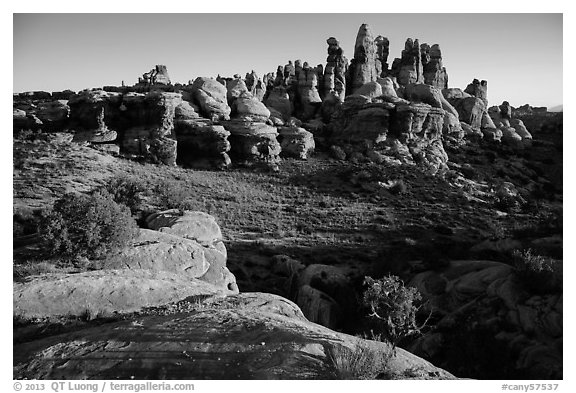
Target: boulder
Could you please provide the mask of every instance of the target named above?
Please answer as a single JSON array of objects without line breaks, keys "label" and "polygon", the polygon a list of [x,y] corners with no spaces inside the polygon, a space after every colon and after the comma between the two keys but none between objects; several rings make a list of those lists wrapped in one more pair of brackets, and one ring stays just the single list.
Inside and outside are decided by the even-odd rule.
[{"label": "boulder", "polygon": [[147,227],[154,230],[192,240],[206,247],[213,247],[217,243],[222,241],[222,232],[214,217],[209,214],[198,211],[181,211],[178,209],[172,209],[152,214],[146,218],[146,223]]},{"label": "boulder", "polygon": [[262,102],[250,95],[245,94],[235,99],[232,105],[232,116],[236,119],[257,122],[266,122],[270,116],[270,112]]},{"label": "boulder", "polygon": [[354,91],[354,94],[361,95],[368,97],[372,99],[383,95],[383,91],[382,86],[381,84],[375,81],[371,82],[369,82],[363,85]]},{"label": "boulder", "polygon": [[239,97],[243,95],[250,97],[253,97],[249,90],[245,82],[241,78],[238,78],[227,81],[226,85],[227,91],[227,96],[228,104],[232,107],[233,102]]},{"label": "boulder", "polygon": [[203,116],[211,119],[218,120],[222,119],[225,120],[229,118],[231,110],[227,102],[227,88],[214,79],[202,77],[198,77],[192,85],[192,91],[195,101],[201,109]]},{"label": "boulder", "polygon": [[310,154],[314,152],[315,144],[313,134],[300,127],[281,127],[278,129],[279,133],[278,139],[280,140],[280,145],[282,150],[281,155],[289,157],[299,158],[304,160],[307,159]]},{"label": "boulder", "polygon": [[209,269],[209,265],[206,259],[203,246],[194,241],[170,234],[148,229],[141,229],[138,236],[127,247],[112,254],[102,261],[102,266],[107,269],[143,269],[153,271],[165,271],[174,272],[190,278],[198,278],[204,275]]}]

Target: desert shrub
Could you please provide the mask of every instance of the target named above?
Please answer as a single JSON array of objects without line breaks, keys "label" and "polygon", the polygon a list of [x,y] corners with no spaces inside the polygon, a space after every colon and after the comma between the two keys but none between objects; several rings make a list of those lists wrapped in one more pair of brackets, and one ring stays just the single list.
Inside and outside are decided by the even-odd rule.
[{"label": "desert shrub", "polygon": [[133,215],[142,209],[143,201],[143,197],[146,191],[147,187],[145,183],[137,178],[125,175],[119,175],[121,176],[116,176],[108,180],[104,187],[108,193],[112,196],[113,200],[117,203],[125,205],[129,208]]},{"label": "desert shrub", "polygon": [[516,250],[513,253],[514,265],[518,276],[527,288],[532,292],[544,294],[545,293],[552,293],[562,291],[563,284],[562,261],[536,254],[530,249],[522,251]]},{"label": "desert shrub", "polygon": [[416,288],[408,287],[404,286],[403,282],[396,276],[389,275],[377,280],[370,277],[365,277],[364,284],[367,288],[363,294],[363,304],[370,310],[369,317],[375,320],[378,324],[384,336],[392,345],[394,349],[401,339],[412,335],[419,334],[426,322],[419,326],[416,324],[416,314],[420,308],[415,304],[421,300],[421,296]]},{"label": "desert shrub", "polygon": [[393,350],[385,351],[381,351],[373,350],[359,342],[353,349],[340,345],[330,346],[327,350],[327,357],[330,367],[332,368],[335,379],[351,380],[388,379],[389,371],[388,364],[393,354]]},{"label": "desert shrub", "polygon": [[174,180],[164,179],[155,184],[154,189],[154,194],[156,197],[158,207],[162,210],[169,209],[192,210],[203,210],[201,209],[195,209],[196,205],[190,197],[191,193],[190,189],[180,182]]},{"label": "desert shrub", "polygon": [[98,259],[115,249],[125,246],[137,233],[137,226],[130,214],[128,207],[116,203],[110,194],[103,189],[90,195],[68,193],[54,203],[53,209],[42,217],[39,230],[40,236],[50,254],[72,259],[85,257]]}]

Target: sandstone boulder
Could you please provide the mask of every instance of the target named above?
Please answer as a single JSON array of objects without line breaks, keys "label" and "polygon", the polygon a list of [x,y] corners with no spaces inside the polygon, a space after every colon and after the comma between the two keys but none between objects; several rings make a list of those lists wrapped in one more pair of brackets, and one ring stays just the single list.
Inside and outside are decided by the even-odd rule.
[{"label": "sandstone boulder", "polygon": [[216,120],[223,119],[228,119],[230,114],[230,108],[227,102],[227,88],[215,80],[210,78],[200,77],[193,82],[192,89],[195,102],[199,105],[205,117]]},{"label": "sandstone boulder", "polygon": [[141,229],[138,236],[133,240],[129,246],[107,257],[102,263],[103,267],[107,269],[142,269],[154,271],[168,271],[192,278],[198,278],[204,275],[209,269],[209,265],[206,259],[203,247],[195,241],[170,234],[148,229]]}]

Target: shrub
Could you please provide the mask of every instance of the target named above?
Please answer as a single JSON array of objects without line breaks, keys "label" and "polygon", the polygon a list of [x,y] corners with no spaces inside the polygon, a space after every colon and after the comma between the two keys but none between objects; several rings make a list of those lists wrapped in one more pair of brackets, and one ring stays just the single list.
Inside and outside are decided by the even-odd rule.
[{"label": "shrub", "polygon": [[327,348],[327,359],[333,371],[335,379],[350,380],[387,379],[389,373],[388,364],[393,354],[392,350],[384,352],[376,350],[373,350],[359,342],[358,342],[354,349],[349,348],[341,345],[331,346]]},{"label": "shrub", "polygon": [[404,338],[415,334],[419,334],[426,321],[419,327],[416,322],[416,314],[419,309],[415,304],[421,300],[421,296],[416,288],[405,287],[403,283],[397,276],[390,275],[374,281],[371,277],[366,277],[364,283],[367,287],[363,295],[363,304],[369,308],[370,312],[369,316],[377,321],[381,328],[385,338],[389,340],[394,350],[400,340]]},{"label": "shrub", "polygon": [[533,292],[542,294],[562,291],[563,284],[562,261],[534,254],[530,248],[524,251],[515,250],[513,253],[514,264],[517,274],[527,288]]},{"label": "shrub", "polygon": [[133,177],[125,175],[121,175],[110,178],[103,188],[111,195],[113,200],[117,203],[122,204],[128,207],[134,216],[138,211],[142,209],[143,201],[143,196],[147,189],[146,183]]},{"label": "shrub", "polygon": [[100,190],[90,195],[75,194],[70,193],[57,200],[52,210],[43,216],[39,229],[40,237],[44,242],[50,254],[72,259],[84,257],[89,258],[101,258],[111,251],[124,246],[137,235],[137,226],[130,214],[128,207],[116,203],[110,194],[104,190]]}]

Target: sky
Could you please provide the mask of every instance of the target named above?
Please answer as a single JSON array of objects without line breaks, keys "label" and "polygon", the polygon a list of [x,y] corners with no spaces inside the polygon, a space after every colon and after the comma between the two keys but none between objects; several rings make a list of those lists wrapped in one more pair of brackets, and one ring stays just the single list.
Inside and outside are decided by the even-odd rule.
[{"label": "sky", "polygon": [[389,64],[400,55],[407,37],[420,39],[421,43],[440,44],[451,87],[463,88],[475,78],[488,80],[488,96],[491,106],[507,100],[515,107],[527,103],[535,106],[553,106],[562,104],[562,14],[249,14],[13,14],[14,92],[41,90],[54,91],[69,89],[74,91],[107,85],[134,84],[140,76],[157,64],[165,64],[172,81],[184,83],[199,76],[231,76],[237,73],[243,76],[252,70],[261,76],[292,60],[308,61],[310,65],[325,64],[327,55],[326,38],[336,36],[348,59],[353,57],[355,39],[360,25],[367,22],[374,37],[381,34],[390,40]]}]

